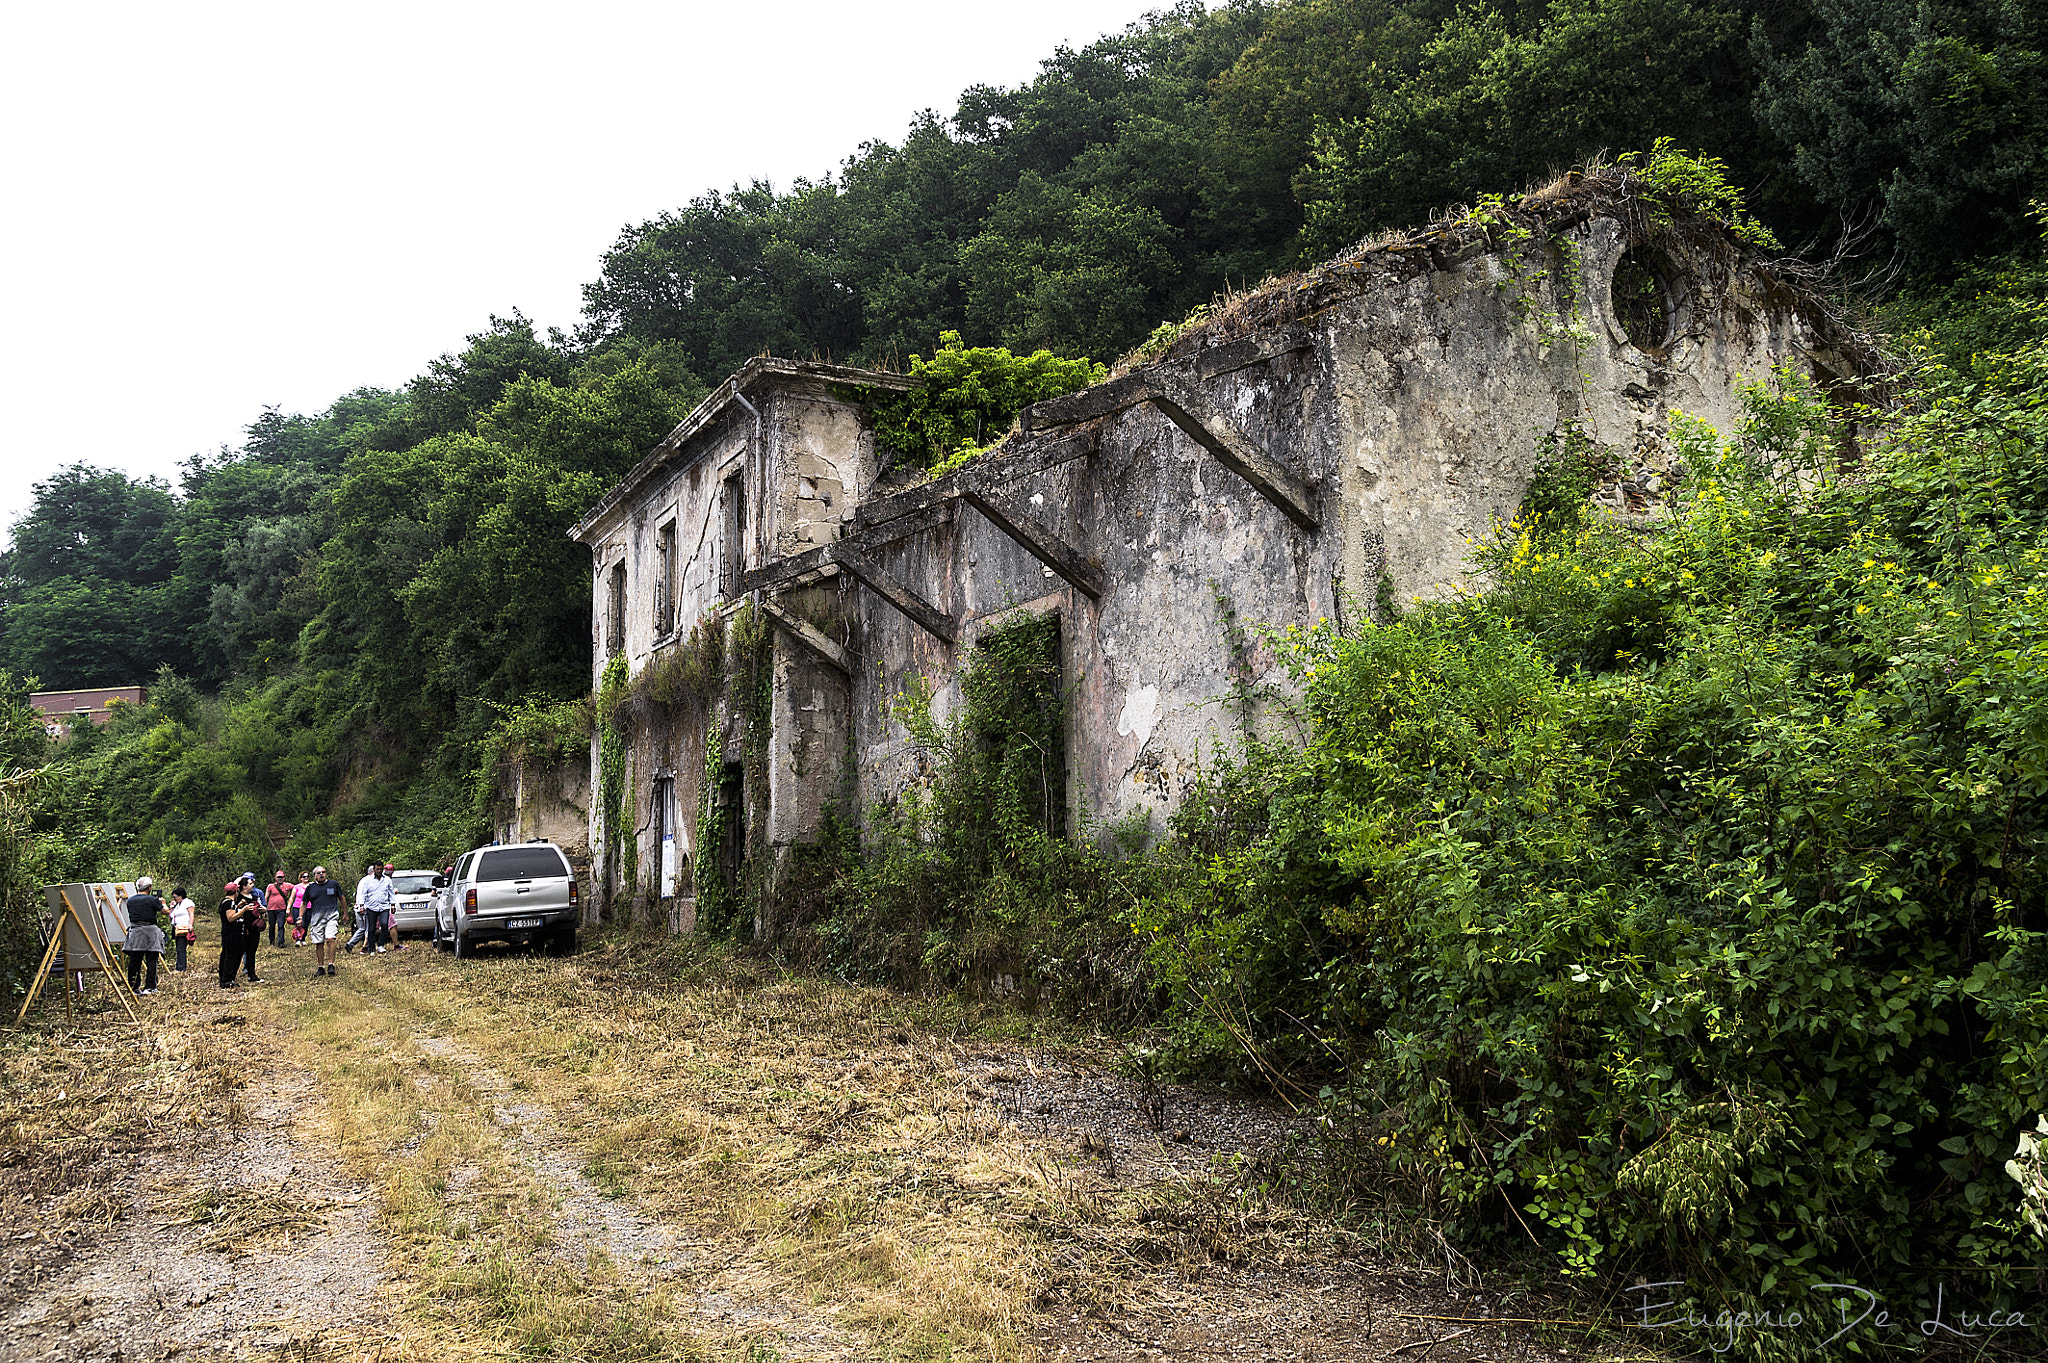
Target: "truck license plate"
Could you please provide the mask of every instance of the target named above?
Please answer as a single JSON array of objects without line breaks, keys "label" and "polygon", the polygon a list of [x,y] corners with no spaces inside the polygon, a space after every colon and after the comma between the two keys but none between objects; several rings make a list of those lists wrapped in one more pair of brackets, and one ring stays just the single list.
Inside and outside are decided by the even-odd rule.
[{"label": "truck license plate", "polygon": [[539,918],[519,918],[510,920],[507,925],[512,930],[535,928],[541,926],[543,920]]}]

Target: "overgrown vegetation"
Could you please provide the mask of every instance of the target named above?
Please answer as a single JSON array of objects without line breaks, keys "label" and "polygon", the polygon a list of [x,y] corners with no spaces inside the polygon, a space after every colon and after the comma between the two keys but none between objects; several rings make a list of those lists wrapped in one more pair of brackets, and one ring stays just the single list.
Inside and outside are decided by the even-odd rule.
[{"label": "overgrown vegetation", "polygon": [[940,347],[929,361],[913,353],[909,373],[922,384],[906,392],[869,399],[878,448],[902,454],[936,473],[949,472],[1004,436],[1023,407],[1089,386],[1105,377],[1105,367],[1085,359],[1065,360],[1044,349],[1020,356],[1000,347],[965,347],[957,330],[940,336]]},{"label": "overgrown vegetation", "polygon": [[845,973],[903,985],[989,991],[1005,975],[1027,998],[1067,1008],[1089,1008],[1107,1020],[1133,1021],[1151,1008],[1140,948],[1127,925],[1130,901],[1146,883],[1139,830],[1076,829],[1067,837],[1066,726],[1058,615],[1026,615],[981,635],[960,680],[958,705],[944,722],[935,716],[930,692],[902,695],[895,710],[919,752],[924,779],[870,818],[866,847],[850,848],[827,899],[832,912],[789,945]]},{"label": "overgrown vegetation", "polygon": [[[717,686],[706,694],[707,741],[696,828],[695,887],[699,932],[752,941],[771,864],[765,816],[768,808],[767,765],[772,736],[773,670],[772,624],[765,613],[749,604],[736,611],[724,630],[723,666]],[[741,757],[738,782],[727,782],[725,734],[730,730],[739,736]]]},{"label": "overgrown vegetation", "polygon": [[[869,979],[984,988],[997,978],[1114,1021],[1164,1016],[1177,1065],[1319,1096],[1481,1242],[1529,1240],[1577,1280],[1683,1276],[1696,1300],[1770,1305],[1828,1280],[1999,1300],[2040,1257],[2037,1155],[2016,1142],[2048,1105],[2039,853],[2048,770],[2041,603],[2048,591],[2048,270],[2026,215],[2040,212],[2048,10],[2034,0],[1992,7],[1556,3],[1542,6],[1250,2],[1173,9],[916,125],[902,146],[866,146],[835,180],[711,195],[624,234],[588,291],[590,327],[574,340],[501,318],[399,392],[352,392],[315,417],[263,414],[240,451],[193,461],[177,490],[80,466],[46,482],[7,555],[0,663],[54,686],[156,678],[150,702],[69,737],[52,772],[12,678],[0,727],[1,968],[18,976],[35,881],[152,868],[203,881],[321,859],[344,878],[371,856],[425,865],[481,834],[480,772],[505,751],[570,743],[591,672],[588,561],[563,532],[724,373],[763,349],[883,362],[940,338],[921,392],[876,403],[882,443],[940,471],[1003,432],[1020,407],[1100,377],[1087,355],[1163,354],[1216,292],[1462,200],[1506,215],[1480,193],[1633,145],[1646,227],[1704,213],[1758,249],[1832,243],[1904,262],[1891,316],[1942,360],[1845,472],[1839,416],[1792,381],[1756,394],[1732,438],[1682,425],[1675,510],[1653,534],[1588,518],[1583,499],[1611,458],[1572,426],[1553,433],[1519,520],[1483,553],[1496,588],[1466,601],[1397,613],[1383,579],[1372,622],[1289,635],[1304,742],[1245,741],[1167,830],[1066,828],[1056,621],[1023,619],[984,638],[944,723],[924,695],[903,702],[927,779],[877,820],[858,860],[844,826],[803,870],[818,900],[786,945]],[[634,679],[615,660],[592,707],[608,836],[630,823],[619,706],[723,703],[761,800],[769,682],[764,619],[745,612]],[[729,802],[721,732],[696,823],[700,922],[743,935],[760,909],[765,829]],[[1670,308],[1646,256],[1619,287],[1633,330],[1658,331]]]},{"label": "overgrown vegetation", "polygon": [[[1840,476],[1840,416],[1793,380],[1749,393],[1747,425],[1728,441],[1692,422],[1677,426],[1684,498],[1661,532],[1518,520],[1482,555],[1496,589],[1349,635],[1327,627],[1282,638],[1312,731],[1302,749],[1252,744],[1190,804],[1180,832],[1203,856],[1202,897],[1164,896],[1149,930],[1188,1058],[1251,1054],[1264,1074],[1314,1084],[1390,1133],[1396,1160],[1425,1176],[1476,1239],[1534,1236],[1572,1277],[1684,1279],[1700,1306],[1805,1301],[1821,1282],[1856,1282],[1930,1310],[1945,1265],[1968,1265],[1947,1298],[2009,1302],[2042,1253],[2004,1164],[2048,1097],[2048,934],[2039,861],[2048,833],[2048,739],[2038,675],[2048,648],[2038,605],[2048,590],[2048,421],[2033,401],[1997,397],[1939,369],[1853,477]],[[2036,346],[2003,362],[2042,379],[2048,349]]]}]

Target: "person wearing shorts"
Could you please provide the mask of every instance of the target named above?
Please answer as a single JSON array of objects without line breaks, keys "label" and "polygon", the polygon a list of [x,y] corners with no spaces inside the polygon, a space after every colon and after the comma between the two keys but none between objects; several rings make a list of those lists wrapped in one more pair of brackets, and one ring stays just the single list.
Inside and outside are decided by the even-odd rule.
[{"label": "person wearing shorts", "polygon": [[332,976],[337,973],[334,960],[342,910],[346,903],[346,897],[338,883],[329,880],[325,867],[315,866],[311,880],[304,885],[303,897],[307,939],[315,948],[316,975]]}]

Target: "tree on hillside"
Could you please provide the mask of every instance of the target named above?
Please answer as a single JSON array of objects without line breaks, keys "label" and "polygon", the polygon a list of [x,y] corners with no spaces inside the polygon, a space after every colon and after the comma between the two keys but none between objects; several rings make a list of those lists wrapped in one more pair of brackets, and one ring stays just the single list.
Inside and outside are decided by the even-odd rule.
[{"label": "tree on hillside", "polygon": [[50,688],[135,684],[153,673],[160,659],[184,660],[184,639],[173,606],[175,595],[177,505],[164,483],[73,464],[35,486],[35,504],[13,527],[13,544],[0,571],[5,613],[0,615],[0,667],[38,677]]},{"label": "tree on hillside", "polygon": [[1422,223],[1439,207],[1485,192],[1511,192],[1598,154],[1651,145],[1659,135],[1712,148],[1735,166],[1738,180],[1749,180],[1757,147],[1742,70],[1746,16],[1734,0],[1705,4],[1682,0],[1557,0],[1524,18],[1514,8],[1468,7],[1451,14],[1405,61],[1381,68],[1344,94],[1357,114],[1317,113],[1312,158],[1302,173],[1312,252],[1331,255],[1371,230]]},{"label": "tree on hillside", "polygon": [[1762,68],[1754,98],[1759,119],[1790,151],[1799,174],[1821,200],[1851,222],[1876,217],[1912,265],[1945,267],[1962,258],[2026,244],[2035,236],[2025,206],[2048,188],[2048,0],[2003,0],[1990,4],[1930,4],[1920,0],[1806,0],[1770,28],[1759,14],[1751,42]]}]

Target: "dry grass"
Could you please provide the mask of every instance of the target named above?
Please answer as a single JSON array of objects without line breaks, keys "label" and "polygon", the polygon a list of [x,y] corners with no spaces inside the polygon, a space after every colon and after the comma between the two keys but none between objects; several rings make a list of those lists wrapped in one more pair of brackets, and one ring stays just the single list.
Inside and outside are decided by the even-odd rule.
[{"label": "dry grass", "polygon": [[87,1018],[65,1025],[39,1009],[23,1028],[0,1031],[0,1225],[56,1231],[101,1226],[113,1220],[123,1206],[114,1189],[126,1162],[109,1156],[141,1158],[174,1154],[200,1131],[231,1125],[242,1119],[240,1081],[230,1054],[189,1033],[160,1028],[132,1029],[123,1018]]},{"label": "dry grass", "polygon": [[189,1200],[183,1217],[159,1223],[162,1229],[184,1226],[204,1226],[198,1242],[201,1248],[233,1257],[245,1256],[264,1243],[289,1240],[293,1233],[319,1227],[325,1222],[327,1212],[339,1205],[352,1205],[352,1200],[309,1198],[303,1193],[284,1188],[262,1189],[217,1184],[198,1189]]},{"label": "dry grass", "polygon": [[[1244,1160],[1187,1178],[1132,1145],[1020,1135],[1019,1086],[1060,1083],[1045,1066],[1113,1070],[1119,1051],[1102,1038],[1060,1034],[1012,1011],[837,985],[662,939],[615,940],[567,960],[492,955],[459,964],[426,951],[345,963],[336,980],[283,979],[226,1005],[247,1018],[152,1042],[147,1062],[120,1064],[102,1033],[90,1047],[45,1035],[4,1055],[12,1093],[35,1094],[23,1076],[56,1055],[55,1096],[13,1104],[0,1146],[34,1151],[43,1184],[62,1187],[63,1124],[91,1112],[95,1137],[130,1129],[172,1141],[233,1122],[249,1102],[234,1056],[256,1036],[279,1039],[323,1099],[298,1105],[305,1143],[355,1173],[370,1171],[388,1255],[383,1303],[397,1309],[396,1333],[342,1341],[389,1358],[452,1359],[541,1355],[599,1360],[820,1358],[1001,1359],[1032,1357],[1051,1308],[1106,1319],[1157,1290],[1161,1273],[1232,1265],[1280,1268],[1348,1244],[1343,1234],[1276,1195],[1274,1170]],[[316,1228],[336,1207],[283,1186],[210,1182],[158,1194],[157,1223],[202,1227],[206,1247],[232,1255]],[[97,1215],[89,1179],[49,1215]]]},{"label": "dry grass", "polygon": [[[1025,1150],[998,1112],[961,1079],[959,1039],[1035,1027],[1027,1018],[775,973],[753,963],[648,941],[612,944],[563,962],[507,955],[459,965],[427,954],[362,962],[325,991],[271,991],[246,1000],[321,1080],[327,1102],[318,1139],[349,1164],[383,1170],[382,1211],[416,1348],[455,1357],[547,1352],[599,1359],[836,1356],[835,1348],[905,1358],[1026,1357],[1037,1304],[1051,1294],[1111,1310],[1134,1277],[1159,1265],[1233,1257],[1283,1262],[1307,1225],[1228,1170],[1202,1186],[1168,1193],[1118,1184],[1083,1149],[1070,1158]],[[659,1249],[641,1244],[633,1225],[664,1228]],[[264,1225],[253,1207],[236,1224]]]}]

